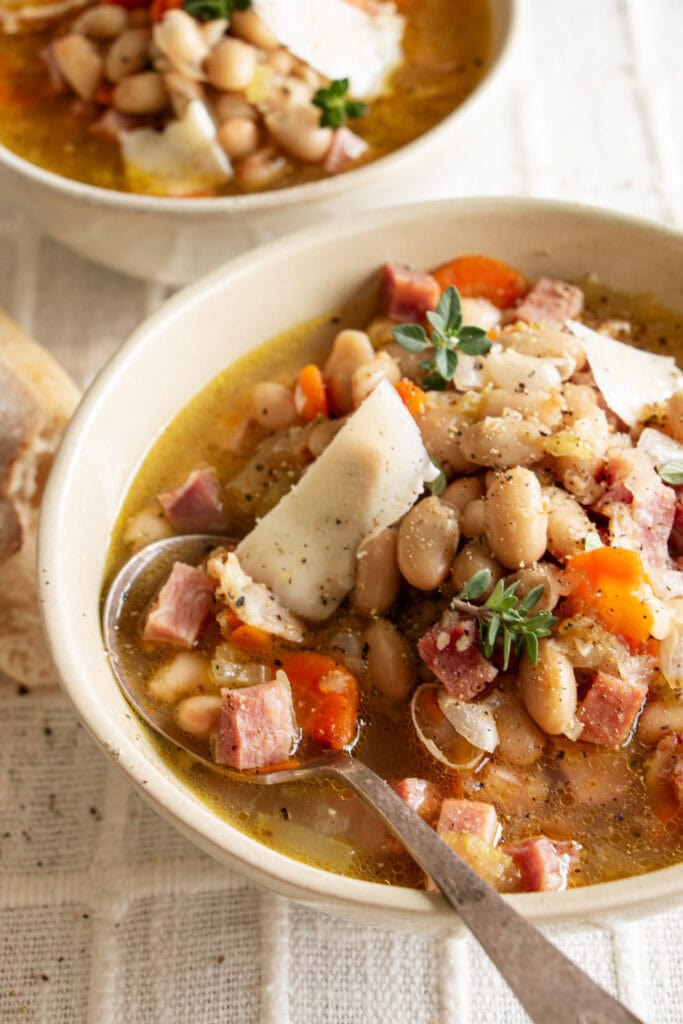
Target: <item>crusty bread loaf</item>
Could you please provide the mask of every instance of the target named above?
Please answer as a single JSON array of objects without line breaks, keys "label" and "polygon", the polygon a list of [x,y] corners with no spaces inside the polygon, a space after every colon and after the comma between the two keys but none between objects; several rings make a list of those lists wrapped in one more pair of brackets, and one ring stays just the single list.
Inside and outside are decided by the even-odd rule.
[{"label": "crusty bread loaf", "polygon": [[28,338],[13,321],[0,311],[0,671],[30,686],[54,681],[55,677],[42,632],[35,582],[36,534],[39,504],[52,460],[65,426],[79,399],[79,391],[67,375],[42,348]]}]

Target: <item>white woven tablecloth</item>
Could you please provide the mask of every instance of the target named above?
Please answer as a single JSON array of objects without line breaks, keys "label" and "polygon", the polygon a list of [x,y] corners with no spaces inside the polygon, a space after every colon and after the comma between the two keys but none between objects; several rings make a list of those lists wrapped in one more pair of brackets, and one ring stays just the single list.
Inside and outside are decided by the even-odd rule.
[{"label": "white woven tablecloth", "polygon": [[[0,678],[0,1022],[6,1024],[362,1024],[515,1024],[526,1019],[475,944],[466,937],[447,941],[389,934],[340,922],[258,891],[196,850],[145,806],[90,740],[57,689],[24,693]],[[680,225],[683,215],[683,0],[523,0],[522,42],[511,80],[465,148],[458,151],[432,194],[520,194],[566,198],[618,208]],[[0,306],[4,306],[84,384],[139,320],[164,298],[162,288],[140,284],[89,264],[42,236],[0,195]],[[651,1024],[674,1024],[683,1021],[683,912],[673,912],[643,921],[609,926],[598,921],[552,935],[566,952]]]}]

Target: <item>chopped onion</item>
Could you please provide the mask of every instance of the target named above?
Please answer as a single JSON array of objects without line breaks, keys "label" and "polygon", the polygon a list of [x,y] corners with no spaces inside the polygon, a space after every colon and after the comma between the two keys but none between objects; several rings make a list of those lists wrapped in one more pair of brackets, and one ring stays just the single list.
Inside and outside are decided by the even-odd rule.
[{"label": "chopped onion", "polygon": [[475,747],[490,753],[494,751],[500,741],[494,716],[490,707],[483,703],[471,703],[459,700],[442,690],[438,696],[438,703],[443,713],[456,731]]},{"label": "chopped onion", "polygon": [[232,688],[248,686],[266,682],[274,677],[270,666],[246,660],[244,654],[230,644],[226,643],[218,645],[211,663],[211,674],[215,683],[219,686]]},{"label": "chopped onion", "polygon": [[670,461],[683,459],[683,445],[667,435],[655,429],[648,427],[642,431],[636,447],[652,458],[657,468]]},{"label": "chopped onion", "polygon": [[[426,683],[417,688],[411,700],[410,708],[412,721],[419,740],[431,755],[442,764],[454,769],[470,769],[476,767],[485,756],[485,752],[480,748],[475,747],[456,731],[438,706],[438,695],[442,688],[437,684]],[[429,691],[433,691],[436,704],[442,716],[438,723],[431,724],[420,721],[419,708],[420,699]]]},{"label": "chopped onion", "polygon": [[671,688],[677,691],[683,690],[683,625],[678,623],[673,625],[667,636],[661,641],[659,653],[660,669]]}]

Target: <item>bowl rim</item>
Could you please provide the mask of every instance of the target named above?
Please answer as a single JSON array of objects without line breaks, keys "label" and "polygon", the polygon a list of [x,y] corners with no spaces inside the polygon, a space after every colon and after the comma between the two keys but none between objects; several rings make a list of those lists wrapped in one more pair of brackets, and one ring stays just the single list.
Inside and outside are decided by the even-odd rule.
[{"label": "bowl rim", "polygon": [[457,119],[466,115],[484,98],[509,65],[520,30],[521,19],[518,0],[499,0],[505,5],[496,48],[482,78],[461,103],[428,131],[385,155],[349,171],[316,181],[287,187],[240,195],[208,197],[167,197],[115,190],[75,180],[46,169],[26,159],[0,143],[0,165],[38,186],[89,206],[103,206],[113,210],[151,214],[173,214],[183,219],[196,214],[237,213],[243,214],[278,206],[297,206],[311,202],[323,201],[375,182],[385,174],[408,168],[423,154],[423,150],[442,140]]},{"label": "bowl rim", "polygon": [[[230,261],[174,295],[136,328],[100,371],[71,420],[51,472],[43,500],[38,539],[38,585],[43,624],[63,688],[85,726],[138,790],[157,810],[197,844],[223,862],[229,861],[249,878],[290,897],[343,911],[355,908],[382,916],[425,921],[428,926],[454,927],[452,913],[439,894],[359,880],[317,868],[270,849],[218,816],[209,806],[149,762],[133,735],[124,731],[112,738],[112,723],[89,686],[89,668],[74,637],[67,589],[63,588],[60,557],[62,529],[67,525],[60,498],[78,480],[78,458],[103,396],[126,375],[140,348],[153,343],[160,330],[182,312],[190,310],[248,270],[251,263],[265,257],[276,260],[297,252],[311,250],[332,239],[338,242],[365,230],[381,231],[384,225],[419,220],[428,212],[441,208],[448,217],[463,213],[522,217],[527,215],[573,216],[607,232],[610,226],[633,229],[657,239],[669,239],[683,250],[683,233],[640,217],[583,204],[517,197],[471,197],[462,199],[435,200],[381,209],[313,227],[257,248]],[[640,875],[556,893],[524,893],[506,897],[523,915],[535,921],[556,923],[643,912],[683,902],[683,862]]]}]

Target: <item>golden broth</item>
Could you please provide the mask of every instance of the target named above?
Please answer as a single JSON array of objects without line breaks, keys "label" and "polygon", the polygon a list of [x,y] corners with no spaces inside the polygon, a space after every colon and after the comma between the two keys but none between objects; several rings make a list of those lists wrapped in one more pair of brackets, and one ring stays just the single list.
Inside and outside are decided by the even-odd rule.
[{"label": "golden broth", "polygon": [[[526,770],[529,791],[542,776],[551,782],[548,796],[532,802],[524,814],[513,815],[498,807],[506,842],[539,834],[579,840],[587,852],[581,872],[570,884],[600,882],[645,872],[683,860],[683,837],[679,823],[663,825],[650,810],[645,793],[643,766],[649,750],[635,740],[619,751],[549,737],[543,758]],[[278,851],[331,871],[388,884],[422,886],[422,874],[408,855],[386,851],[371,815],[336,782],[268,787],[230,780],[204,767],[155,735],[152,740],[170,766],[201,800],[234,826]],[[338,316],[302,325],[263,345],[222,372],[183,409],[153,445],[125,499],[111,540],[108,579],[130,556],[122,537],[128,518],[154,500],[159,491],[179,485],[191,468],[207,463],[215,465],[223,482],[231,480],[249,458],[232,453],[229,446],[241,421],[249,391],[260,378],[291,381],[302,364],[311,360],[322,361],[339,326],[365,323],[365,304]],[[458,776],[434,760],[417,741],[407,705],[394,705],[361,681],[363,730],[355,754],[390,781],[413,775],[434,781],[443,797],[455,794]],[[612,293],[591,279],[581,281],[587,300],[586,321],[608,317],[629,319],[635,344],[659,352],[683,355],[683,321],[642,297],[628,298]],[[391,616],[412,643],[438,616],[438,597],[407,589]],[[167,654],[143,649],[139,639],[139,622],[145,607],[144,599],[129,609],[122,631],[128,643],[128,663],[144,692],[144,682]],[[562,780],[566,762],[579,771],[607,779],[607,794],[597,805],[578,804]],[[326,624],[307,633],[307,643],[330,650],[330,626]],[[334,629],[359,626],[361,619],[343,608],[335,617]],[[467,774],[468,793],[476,792],[479,784],[477,770]]]},{"label": "golden broth", "polygon": [[[484,76],[490,47],[491,21],[488,0],[421,0],[406,5],[407,24],[404,39],[405,62],[392,77],[390,94],[371,103],[367,116],[353,122],[353,129],[371,145],[365,160],[375,159],[397,149],[435,126],[468,96]],[[103,109],[79,101],[72,95],[53,95],[39,51],[52,39],[51,31],[22,36],[0,36],[0,143],[29,161],[68,178],[111,189],[129,191],[117,143],[91,134],[90,127]],[[291,159],[287,174],[278,180],[277,188],[303,183],[327,176],[320,166],[303,164]],[[218,191],[221,195],[237,194],[241,190],[233,180]]]}]

